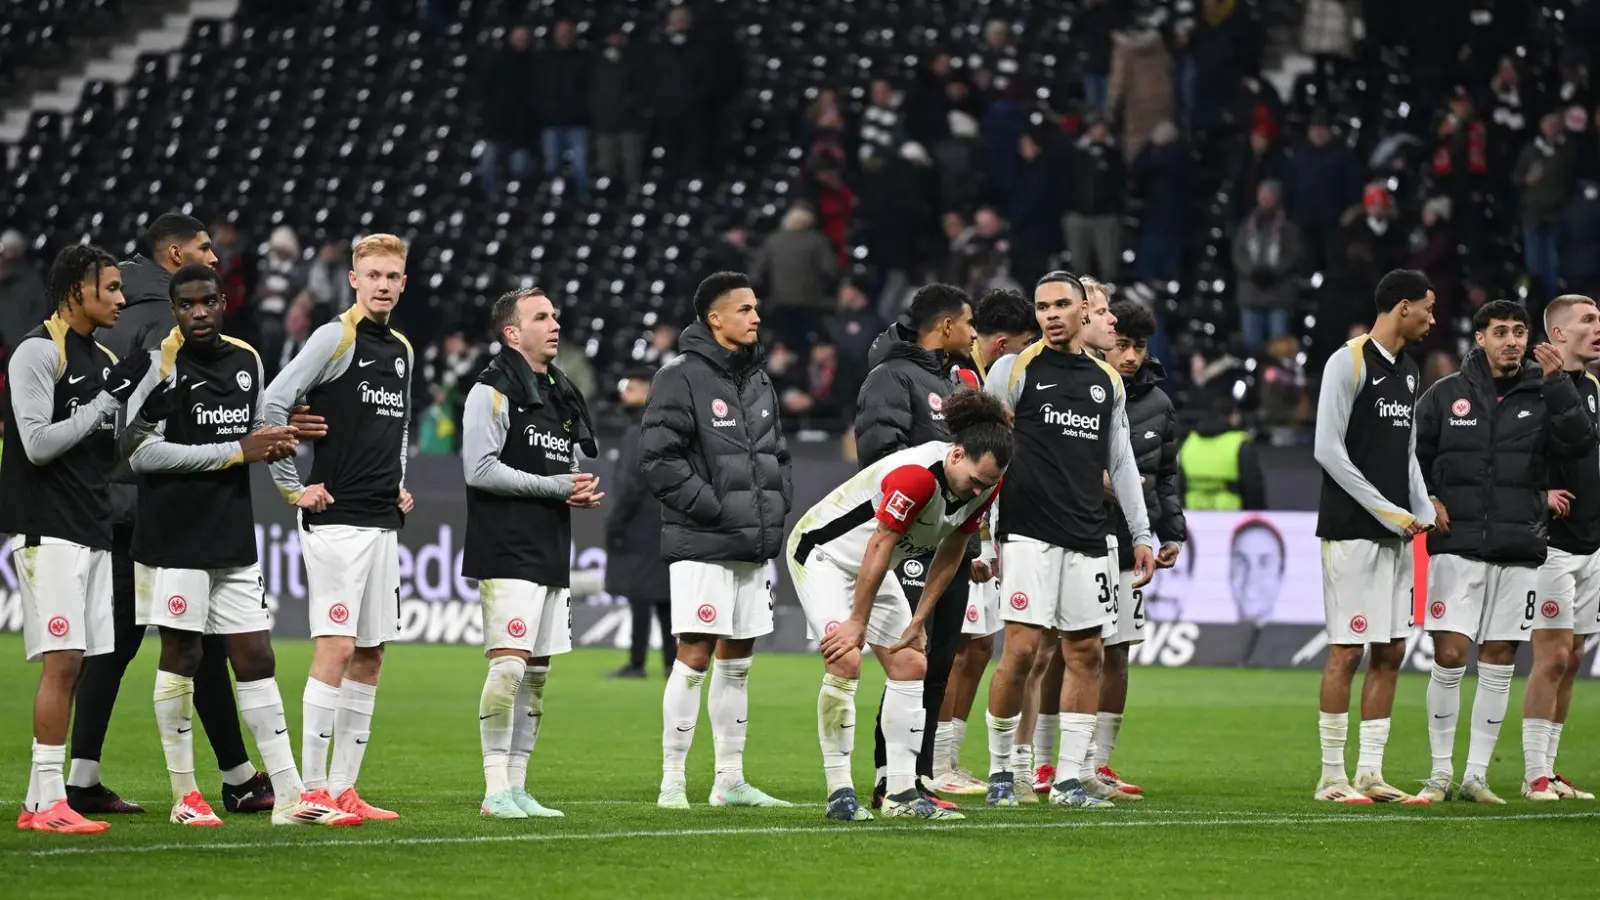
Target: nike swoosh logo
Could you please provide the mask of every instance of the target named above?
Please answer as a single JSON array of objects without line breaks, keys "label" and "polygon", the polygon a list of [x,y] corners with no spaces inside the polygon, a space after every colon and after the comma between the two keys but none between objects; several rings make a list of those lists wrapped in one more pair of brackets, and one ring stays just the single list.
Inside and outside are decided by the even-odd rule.
[{"label": "nike swoosh logo", "polygon": [[853,724],[843,725],[842,724],[841,729],[852,729],[856,726],[852,723]]},{"label": "nike swoosh logo", "polygon": [[78,375],[80,376],[69,376],[67,380],[69,384],[76,384],[84,380],[87,376]]},{"label": "nike swoosh logo", "polygon": [[368,742],[368,740],[356,739],[355,742],[358,745],[366,745]]},{"label": "nike swoosh logo", "polygon": [[177,734],[184,734],[192,732],[192,726],[185,728],[181,728],[177,730]]},{"label": "nike swoosh logo", "polygon": [[741,724],[739,725],[747,724],[748,719],[736,719],[736,724]]},{"label": "nike swoosh logo", "polygon": [[494,714],[490,714],[486,715],[480,715],[478,720],[482,721],[491,718]]},{"label": "nike swoosh logo", "polygon": [[126,388],[131,384],[131,380],[125,378],[123,382],[116,388],[111,392],[121,391]]},{"label": "nike swoosh logo", "polygon": [[1432,717],[1436,719],[1440,719],[1451,718],[1450,714],[1438,715],[1440,714],[1436,714]]},{"label": "nike swoosh logo", "polygon": [[333,734],[329,733],[320,733],[318,738],[325,739],[331,739]]},{"label": "nike swoosh logo", "polygon": [[1518,418],[1524,418],[1530,416],[1532,412],[1524,410],[1519,413]]},{"label": "nike swoosh logo", "polygon": [[366,367],[371,365],[377,360],[363,360],[358,362],[358,367]]},{"label": "nike swoosh logo", "polygon": [[199,380],[201,381],[188,382],[189,386],[191,389],[199,387],[203,385],[208,382],[205,380]]},{"label": "nike swoosh logo", "polygon": [[675,726],[677,731],[682,732],[688,732],[694,730],[694,726],[685,727],[681,726]]},{"label": "nike swoosh logo", "polygon": [[1379,378],[1374,378],[1372,382],[1374,386],[1381,384],[1382,381],[1386,380],[1386,377]]},{"label": "nike swoosh logo", "polygon": [[1044,384],[1035,384],[1036,390],[1043,390],[1055,387],[1058,383]]},{"label": "nike swoosh logo", "polygon": [[282,728],[275,730],[275,735],[279,735],[287,733],[287,728]]},{"label": "nike swoosh logo", "polygon": [[1504,719],[1499,720],[1487,720],[1487,724],[1495,725],[1503,723]]},{"label": "nike swoosh logo", "polygon": [[912,729],[909,733],[916,734],[923,733],[925,729]]},{"label": "nike swoosh logo", "polygon": [[1520,626],[1520,630],[1526,631],[1531,629],[1531,623],[1524,623]]}]

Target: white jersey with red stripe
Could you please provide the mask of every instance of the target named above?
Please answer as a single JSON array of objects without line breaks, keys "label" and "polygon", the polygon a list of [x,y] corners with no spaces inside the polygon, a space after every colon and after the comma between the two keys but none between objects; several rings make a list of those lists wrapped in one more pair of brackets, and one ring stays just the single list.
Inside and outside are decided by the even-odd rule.
[{"label": "white jersey with red stripe", "polygon": [[943,467],[952,443],[930,442],[893,453],[867,467],[814,505],[795,526],[789,542],[794,559],[803,566],[819,549],[833,562],[854,575],[859,569],[872,535],[880,523],[899,534],[890,564],[891,568],[906,558],[932,553],[951,532],[974,533],[997,493],[998,485],[976,496],[956,497],[950,490]]}]

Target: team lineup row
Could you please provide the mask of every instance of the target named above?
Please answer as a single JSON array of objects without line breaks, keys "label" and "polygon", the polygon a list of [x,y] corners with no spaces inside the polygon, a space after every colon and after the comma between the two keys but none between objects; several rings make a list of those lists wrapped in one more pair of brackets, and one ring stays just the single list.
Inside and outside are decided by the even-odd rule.
[{"label": "team lineup row", "polygon": [[[1036,778],[1055,804],[1095,810],[1142,795],[1108,768],[1126,696],[1126,650],[1143,629],[1139,588],[1183,550],[1171,409],[1144,346],[1154,323],[1089,280],[1052,271],[1025,297],[991,293],[974,306],[959,289],[931,284],[876,347],[856,426],[863,470],[785,529],[793,494],[776,396],[761,366],[758,302],[743,274],[718,272],[701,283],[677,359],[657,373],[645,414],[636,463],[662,507],[662,557],[668,562],[679,655],[664,693],[662,807],[687,808],[685,764],[707,680],[716,759],[711,805],[784,806],[742,776],[752,643],[773,627],[765,564],[782,554],[825,662],[817,713],[830,820],[871,819],[849,779],[861,654],[870,646],[889,675],[879,721],[879,777],[872,804],[893,818],[960,819],[938,792],[981,793],[995,807],[1033,800]],[[238,710],[262,754],[275,824],[352,825],[396,816],[356,794],[384,653],[399,628],[397,533],[412,505],[404,486],[412,351],[387,320],[405,286],[405,244],[388,234],[357,242],[350,275],[356,305],[320,330],[269,386],[253,349],[222,334],[222,286],[195,249],[209,242],[194,223],[153,236],[175,327],[146,336],[121,361],[94,341],[96,329],[115,327],[123,303],[118,265],[95,247],[69,247],[51,270],[58,313],[23,340],[12,358],[0,511],[22,584],[28,656],[43,661],[32,766],[19,828],[91,834],[110,827],[75,810],[62,776],[72,686],[84,658],[113,650],[111,481],[136,481],[134,620],[162,634],[154,701],[180,826],[222,825],[195,783],[191,729],[206,639],[219,637],[238,680]],[[1530,565],[1500,545],[1533,552],[1494,519],[1506,500],[1474,506],[1449,492],[1474,484],[1468,400],[1449,405],[1466,442],[1420,440],[1411,420],[1416,370],[1399,351],[1431,326],[1432,291],[1418,273],[1394,272],[1380,284],[1374,335],[1340,350],[1325,379],[1316,455],[1327,471],[1320,522],[1332,651],[1323,691],[1324,774],[1318,799],[1419,801],[1386,784],[1381,771],[1402,595],[1410,596],[1405,536],[1432,525],[1461,571],[1436,603],[1440,652],[1428,703],[1460,704],[1444,686],[1481,628],[1483,684],[1506,637],[1500,624]],[[553,304],[536,288],[499,297],[490,316],[502,349],[468,394],[462,455],[469,498],[462,574],[480,581],[488,668],[479,708],[486,790],[480,812],[497,818],[559,817],[526,791],[552,657],[570,650],[570,510],[599,508],[605,495],[579,462],[599,453],[584,398],[553,362],[561,333]],[[1553,304],[1556,346],[1537,349],[1544,371],[1521,364],[1527,322],[1486,321],[1479,335],[1520,426],[1496,429],[1485,411],[1486,454],[1523,453],[1513,506],[1537,492],[1542,524],[1549,477],[1531,461],[1588,459],[1590,478],[1560,480],[1559,515],[1594,527],[1600,498],[1592,391],[1559,374],[1600,356],[1600,321],[1590,300]],[[246,465],[266,461],[286,500],[300,509],[315,653],[303,697],[301,759],[296,767],[277,687],[255,545]],[[1551,770],[1574,639],[1572,600],[1596,593],[1589,566],[1600,540],[1576,566],[1526,594],[1567,610],[1532,632],[1551,707],[1524,794],[1539,800],[1580,794]],[[981,782],[953,766],[995,631],[1006,635],[987,704],[991,773]],[[1355,667],[1369,642],[1377,691],[1364,692],[1362,760],[1355,787],[1344,777],[1344,726]],[[1434,716],[1436,774],[1421,801],[1448,796],[1454,717]],[[1018,734],[1060,740],[1054,765],[1035,770]],[[1478,770],[1477,716],[1463,797],[1492,798]],[[313,465],[303,481],[293,458],[300,440],[314,441]],[[1371,573],[1386,565],[1395,580],[1375,588]],[[1129,432],[1133,402],[1146,430]]]}]

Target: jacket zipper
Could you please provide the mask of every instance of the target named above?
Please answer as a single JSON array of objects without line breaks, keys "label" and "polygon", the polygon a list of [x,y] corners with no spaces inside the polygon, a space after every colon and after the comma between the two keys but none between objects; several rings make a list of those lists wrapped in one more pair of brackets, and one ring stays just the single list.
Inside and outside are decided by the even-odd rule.
[{"label": "jacket zipper", "polygon": [[739,399],[743,424],[747,440],[747,450],[752,467],[752,482],[757,510],[757,519],[758,557],[763,561],[766,557],[765,551],[764,492],[763,487],[759,482],[759,466],[752,420],[749,407],[744,402],[744,389],[753,379],[740,379],[736,377],[735,382],[736,395]]}]

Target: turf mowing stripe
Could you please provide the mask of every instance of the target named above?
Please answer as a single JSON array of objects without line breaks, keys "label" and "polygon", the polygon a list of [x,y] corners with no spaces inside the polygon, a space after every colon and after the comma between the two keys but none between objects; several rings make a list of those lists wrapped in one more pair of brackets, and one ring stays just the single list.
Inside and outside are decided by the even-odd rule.
[{"label": "turf mowing stripe", "polygon": [[[367,840],[338,839],[282,842],[174,843],[103,847],[90,846],[0,851],[0,857],[40,857],[151,853],[168,851],[209,850],[303,849],[324,847],[457,845],[520,842],[552,842],[717,836],[760,836],[805,834],[881,836],[904,837],[920,833],[909,829],[836,826],[685,829],[441,837],[413,837]],[[1538,820],[1549,821],[1600,818],[1600,812],[1471,816],[1367,816],[1356,812],[1338,816],[1237,819],[1148,819],[960,824],[917,826],[955,833],[962,830],[984,831],[1162,827],[1210,827],[1324,824],[1426,824],[1440,822],[1467,824]]]}]

